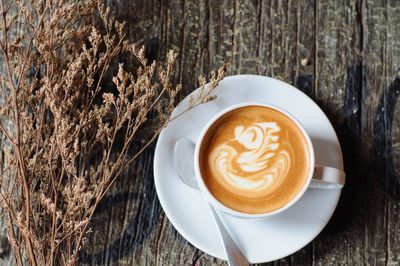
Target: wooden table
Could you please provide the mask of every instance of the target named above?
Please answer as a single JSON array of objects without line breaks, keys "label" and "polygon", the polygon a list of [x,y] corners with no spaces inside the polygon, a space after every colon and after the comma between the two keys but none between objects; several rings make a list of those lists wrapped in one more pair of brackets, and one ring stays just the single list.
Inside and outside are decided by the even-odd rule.
[{"label": "wooden table", "polygon": [[[184,85],[183,97],[196,88],[196,77],[203,73],[208,73],[225,62],[230,63],[229,74],[250,73],[276,77],[294,85],[314,99],[329,117],[339,136],[344,155],[347,183],[338,206],[329,224],[315,240],[297,253],[269,265],[398,265],[400,257],[400,108],[397,104],[400,91],[400,2],[395,0],[323,1],[285,1],[193,0],[153,1],[107,0],[109,4],[119,19],[126,20],[130,40],[143,42],[147,47],[149,59],[163,59],[170,48],[179,52],[176,80]],[[92,224],[94,228],[80,261],[85,264],[138,265],[182,265],[186,264],[221,265],[227,264],[201,252],[187,242],[172,226],[163,212],[156,195],[153,178],[153,149],[149,149],[118,182],[101,205]],[[8,248],[0,248],[0,257],[9,254]],[[0,243],[4,243],[4,237],[0,236]]]}]

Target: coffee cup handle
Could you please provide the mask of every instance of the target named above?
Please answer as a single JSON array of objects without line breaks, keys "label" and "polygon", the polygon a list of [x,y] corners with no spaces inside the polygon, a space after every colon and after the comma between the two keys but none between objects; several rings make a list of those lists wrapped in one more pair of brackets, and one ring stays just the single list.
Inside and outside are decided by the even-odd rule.
[{"label": "coffee cup handle", "polygon": [[339,189],[343,187],[345,183],[345,172],[336,168],[324,166],[316,165],[314,168],[314,172],[313,177],[309,185],[310,188],[331,189]]}]

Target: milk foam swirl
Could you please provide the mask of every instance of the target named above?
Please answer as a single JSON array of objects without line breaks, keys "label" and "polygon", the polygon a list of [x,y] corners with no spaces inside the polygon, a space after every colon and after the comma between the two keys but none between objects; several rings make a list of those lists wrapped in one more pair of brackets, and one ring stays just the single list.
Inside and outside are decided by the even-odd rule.
[{"label": "milk foam swirl", "polygon": [[282,144],[279,137],[280,127],[276,122],[258,122],[247,126],[241,125],[237,125],[234,130],[234,137],[219,145],[210,152],[209,163],[211,170],[226,181],[235,189],[258,192],[267,190],[269,191],[280,184],[282,180],[287,174],[291,164],[291,159],[290,152]]}]

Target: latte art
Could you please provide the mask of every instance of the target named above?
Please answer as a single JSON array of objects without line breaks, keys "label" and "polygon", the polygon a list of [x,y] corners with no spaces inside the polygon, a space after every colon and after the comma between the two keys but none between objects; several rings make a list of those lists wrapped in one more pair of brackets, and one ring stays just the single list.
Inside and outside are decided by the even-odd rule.
[{"label": "latte art", "polygon": [[[230,185],[240,189],[259,191],[265,190],[272,187],[287,175],[291,160],[289,151],[282,147],[280,138],[278,134],[281,130],[277,122],[258,122],[247,126],[239,124],[234,128],[234,137],[219,145],[210,152],[209,163],[212,171],[221,178],[227,181]],[[249,194],[253,196],[258,194]]]},{"label": "latte art", "polygon": [[235,210],[246,213],[264,213],[279,209],[292,199],[302,188],[308,176],[309,170],[309,160],[310,156],[307,141],[299,127],[286,115],[272,108],[260,106],[247,106],[228,112],[218,119],[208,128],[201,145],[199,157],[200,172],[205,184],[214,197],[223,204]]}]

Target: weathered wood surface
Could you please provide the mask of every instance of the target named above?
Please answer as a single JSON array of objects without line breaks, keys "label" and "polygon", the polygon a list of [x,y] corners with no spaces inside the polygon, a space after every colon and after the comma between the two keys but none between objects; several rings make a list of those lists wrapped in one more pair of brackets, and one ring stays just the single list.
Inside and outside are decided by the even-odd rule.
[{"label": "weathered wood surface", "polygon": [[[209,0],[136,1],[126,0],[108,0],[108,4],[121,21],[126,19],[130,40],[143,42],[148,47],[148,56],[152,59],[163,59],[170,48],[179,52],[177,80],[184,85],[183,97],[195,89],[196,76],[216,68],[224,62],[230,63],[230,74],[251,73],[276,77],[293,84],[313,98],[327,114],[338,133],[343,151],[348,180],[337,209],[328,225],[314,241],[293,255],[267,265],[398,265],[400,260],[400,108],[397,103],[400,92],[400,2],[395,0],[324,1],[310,0],[269,1]],[[118,182],[101,205],[92,223],[93,231],[81,256],[81,263],[91,265],[187,265],[194,264],[207,265],[225,265],[226,263],[208,256],[189,244],[172,226],[164,214],[157,199],[153,181],[153,149],[149,149]],[[0,258],[10,255],[2,235],[0,235]]]}]

